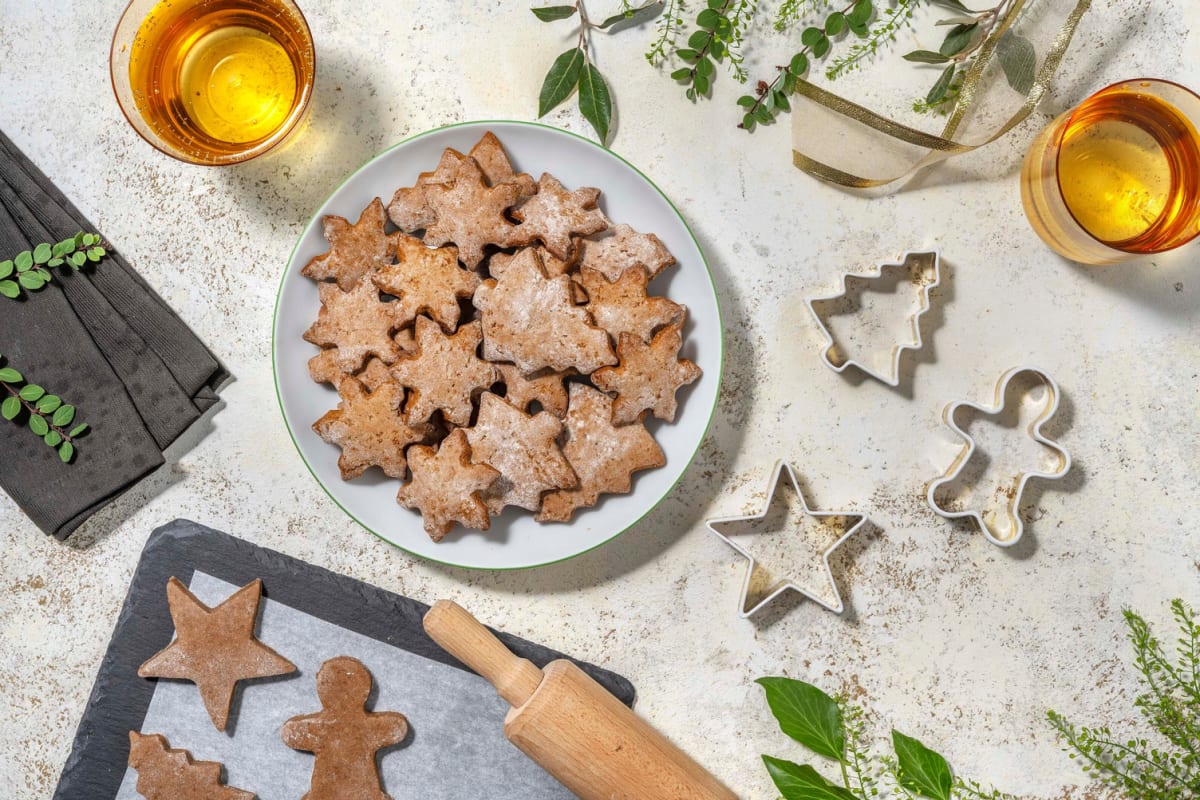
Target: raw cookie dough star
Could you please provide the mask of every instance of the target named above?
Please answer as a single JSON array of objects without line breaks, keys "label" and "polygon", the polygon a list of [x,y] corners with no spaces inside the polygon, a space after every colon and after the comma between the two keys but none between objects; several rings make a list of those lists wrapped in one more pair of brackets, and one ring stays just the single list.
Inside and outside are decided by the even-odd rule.
[{"label": "raw cookie dough star", "polygon": [[384,234],[385,212],[381,201],[376,197],[362,212],[357,222],[352,225],[341,216],[331,215],[324,217],[324,235],[329,244],[329,249],[325,254],[315,257],[301,271],[301,275],[318,280],[335,279],[340,289],[347,292],[354,288],[365,275],[391,262],[395,251],[398,234]]},{"label": "raw cookie dough star", "polygon": [[218,606],[210,608],[202,603],[176,578],[172,577],[167,584],[168,605],[176,630],[176,639],[140,666],[138,676],[189,680],[197,685],[204,705],[217,730],[225,731],[237,683],[242,680],[287,674],[297,670],[292,663],[254,637],[254,630],[261,594],[262,581],[257,579],[238,590]]},{"label": "raw cookie dough star", "polygon": [[[781,460],[776,463],[770,481],[770,493],[762,510],[756,514],[709,519],[706,526],[723,541],[748,560],[740,595],[739,616],[747,619],[788,590],[796,591],[834,613],[841,614],[845,608],[830,566],[830,555],[865,524],[866,516],[839,511],[815,511],[808,508],[791,465]],[[813,586],[801,586],[792,578],[782,578],[767,588],[764,595],[751,602],[751,582],[758,564],[751,552],[731,539],[731,536],[748,533],[785,532],[771,529],[768,517],[785,474],[793,491],[800,509],[804,515],[815,518],[840,531],[838,539],[821,552],[821,565],[832,600],[824,596]],[[800,520],[786,519],[787,533],[800,533]]]}]

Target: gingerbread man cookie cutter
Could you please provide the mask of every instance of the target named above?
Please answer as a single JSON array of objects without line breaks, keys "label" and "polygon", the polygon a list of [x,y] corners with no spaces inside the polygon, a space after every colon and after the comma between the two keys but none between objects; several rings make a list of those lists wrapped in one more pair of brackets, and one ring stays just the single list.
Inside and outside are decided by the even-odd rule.
[{"label": "gingerbread man cookie cutter", "polygon": [[[782,459],[776,462],[769,481],[769,493],[760,512],[755,514],[720,517],[706,520],[706,525],[711,532],[745,558],[748,562],[740,591],[739,616],[744,619],[751,617],[787,591],[796,592],[835,614],[843,613],[845,606],[830,564],[830,556],[868,521],[866,515],[842,511],[817,511],[810,508],[799,485],[795,472],[789,463]],[[822,519],[843,519],[845,530],[833,544],[823,550],[821,557],[822,572],[832,591],[832,601],[821,596],[811,586],[806,587],[789,578],[782,579],[775,583],[763,597],[751,605],[749,596],[752,578],[758,562],[750,551],[736,542],[720,529],[726,526],[762,522],[770,512],[784,475],[790,483],[800,508],[806,516]]]},{"label": "gingerbread man cookie cutter", "polygon": [[[1024,524],[1018,513],[1028,480],[1035,478],[1050,480],[1062,478],[1071,468],[1071,457],[1065,449],[1042,433],[1043,426],[1055,415],[1060,403],[1061,392],[1055,380],[1042,370],[1028,366],[1020,366],[1009,369],[1002,375],[996,385],[993,404],[989,406],[958,400],[945,406],[942,416],[944,424],[963,441],[963,447],[943,475],[929,483],[925,498],[934,512],[948,519],[968,518],[973,520],[988,541],[1000,547],[1009,547],[1016,544],[1023,536]],[[982,508],[951,509],[944,506],[937,497],[940,489],[958,479],[977,449],[976,440],[962,429],[955,418],[961,409],[969,409],[986,416],[997,416],[1005,412],[1007,394],[1014,379],[1033,377],[1046,393],[1043,409],[1025,429],[1026,435],[1046,448],[1055,458],[1055,465],[1049,470],[1032,469],[1019,472],[1013,477],[1013,488],[1004,504],[1004,526],[992,521]]]},{"label": "gingerbread man cookie cutter", "polygon": [[[852,367],[893,388],[898,387],[900,380],[899,362],[905,351],[920,349],[923,345],[919,318],[932,307],[930,292],[941,283],[940,264],[940,251],[906,251],[898,263],[880,262],[872,273],[843,272],[840,279],[841,291],[836,294],[805,298],[804,302],[820,328],[824,341],[821,347],[820,357],[829,368],[839,374]],[[829,324],[829,319],[838,312],[848,313],[851,308],[851,284],[869,285],[889,278],[894,274],[899,274],[902,281],[906,281],[918,289],[918,309],[906,319],[911,329],[911,341],[894,343],[885,370],[873,368],[866,361],[846,356]]]}]

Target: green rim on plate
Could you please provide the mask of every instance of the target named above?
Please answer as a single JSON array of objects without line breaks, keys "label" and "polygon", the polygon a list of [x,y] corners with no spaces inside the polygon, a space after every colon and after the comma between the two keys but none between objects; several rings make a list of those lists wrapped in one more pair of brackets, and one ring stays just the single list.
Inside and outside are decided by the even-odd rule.
[{"label": "green rim on plate", "polygon": [[[374,155],[345,178],[318,206],[319,211],[349,182],[386,154],[412,141],[445,131],[462,127],[500,125],[517,125],[543,129],[574,138],[610,155],[631,169],[659,194],[676,215],[695,245],[711,287],[717,311],[717,340],[718,344],[716,386],[704,429],[679,475],[663,493],[636,519],[601,542],[568,556],[534,564],[500,567],[488,567],[458,564],[415,552],[392,541],[368,526],[337,500],[308,462],[288,420],[279,386],[277,335],[279,308],[288,273],[286,267],[280,282],[272,318],[272,370],[277,402],[290,438],[311,476],[333,502],[358,525],[384,542],[414,557],[452,568],[493,571],[511,571],[541,567],[564,562],[593,551],[609,543],[644,519],[672,492],[692,464],[711,427],[719,397],[724,361],[724,327],[720,300],[706,256],[690,226],[669,197],[639,169],[618,154],[585,137],[557,127],[529,121],[492,119],[456,123],[427,130],[407,137]],[[297,250],[316,217],[315,211],[288,255],[287,266],[291,265]]]}]

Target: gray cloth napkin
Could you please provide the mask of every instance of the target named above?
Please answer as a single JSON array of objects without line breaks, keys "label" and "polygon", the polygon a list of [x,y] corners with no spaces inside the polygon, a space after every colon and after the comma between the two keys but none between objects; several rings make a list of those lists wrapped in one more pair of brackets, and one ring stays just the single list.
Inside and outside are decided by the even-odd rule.
[{"label": "gray cloth napkin", "polygon": [[[53,270],[56,280],[37,292],[23,292],[19,301],[0,297],[0,350],[9,366],[77,407],[77,421],[89,423],[90,431],[79,439],[74,462],[63,465],[56,453],[22,425],[0,420],[0,485],[44,532],[64,539],[95,512],[165,462],[162,451],[218,400],[215,389],[230,376],[211,352],[106,240],[109,256],[76,272],[63,268]],[[0,261],[42,242],[56,242],[80,232],[99,232],[1,131],[0,136]]]}]

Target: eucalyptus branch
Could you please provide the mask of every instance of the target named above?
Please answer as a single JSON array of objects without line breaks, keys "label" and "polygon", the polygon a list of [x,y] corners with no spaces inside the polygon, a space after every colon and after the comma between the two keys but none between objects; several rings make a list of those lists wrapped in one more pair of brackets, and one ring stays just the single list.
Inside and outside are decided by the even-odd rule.
[{"label": "eucalyptus branch", "polygon": [[98,263],[107,253],[98,234],[81,232],[72,237],[53,244],[47,243],[38,244],[31,250],[23,251],[10,260],[0,261],[0,294],[11,299],[19,298],[23,290],[33,292],[41,289],[52,280],[51,268],[66,265],[77,271],[87,262]]},{"label": "eucalyptus branch", "polygon": [[47,393],[40,385],[25,382],[24,376],[13,368],[6,366],[0,369],[0,384],[9,396],[0,403],[0,414],[5,420],[14,421],[24,412],[28,415],[25,425],[48,446],[56,449],[62,463],[70,463],[75,453],[75,439],[89,430],[86,422],[67,429],[75,421],[76,411],[74,406],[63,402],[59,396]]}]

